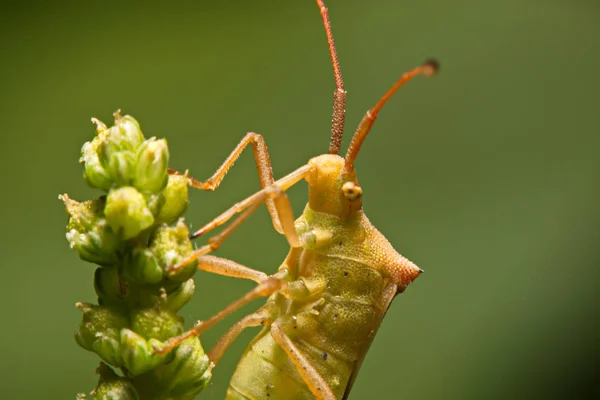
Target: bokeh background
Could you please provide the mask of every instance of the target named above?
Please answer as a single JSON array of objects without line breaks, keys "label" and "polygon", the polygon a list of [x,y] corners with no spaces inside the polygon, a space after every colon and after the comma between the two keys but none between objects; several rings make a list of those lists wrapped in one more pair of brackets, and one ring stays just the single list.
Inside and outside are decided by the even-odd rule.
[{"label": "bokeh background", "polygon": [[[362,368],[351,398],[430,399],[591,398],[598,393],[600,240],[600,100],[600,4],[594,0],[386,1],[328,0],[348,95],[346,145],[361,116],[399,75],[431,55],[442,60],[441,74],[434,80],[420,79],[403,88],[383,111],[357,162],[367,215],[398,249],[427,272],[394,302]],[[73,333],[82,316],[74,306],[75,301],[95,301],[92,283],[93,267],[79,260],[63,238],[66,216],[56,195],[67,192],[77,200],[99,195],[84,185],[78,160],[80,146],[93,136],[92,115],[110,123],[117,107],[138,118],[146,135],[169,138],[172,166],[206,179],[247,131],[262,132],[269,146],[276,176],[284,175],[328,148],[333,80],[320,14],[313,1],[235,0],[226,2],[148,2],[12,3],[0,11],[0,111],[2,118],[1,164],[3,187],[0,199],[2,265],[0,381],[3,399],[67,399],[94,387],[97,358],[74,344]],[[287,252],[286,241],[273,231],[266,210],[259,210],[218,253],[267,272],[274,272]],[[259,187],[250,151],[241,158],[216,193],[193,192],[187,218],[196,228]],[[196,297],[182,311],[188,323],[210,315],[252,287],[250,283],[198,272]],[[243,348],[256,330],[242,335],[215,371],[213,382],[200,398],[220,399]],[[207,348],[238,318],[261,305],[258,301],[203,336]],[[306,200],[305,184],[289,191],[298,214]]]}]

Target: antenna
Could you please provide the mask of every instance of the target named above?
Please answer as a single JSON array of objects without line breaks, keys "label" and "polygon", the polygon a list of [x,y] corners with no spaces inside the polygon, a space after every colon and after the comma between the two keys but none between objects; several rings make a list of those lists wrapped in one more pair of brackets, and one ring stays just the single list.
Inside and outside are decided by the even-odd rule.
[{"label": "antenna", "polygon": [[331,136],[329,150],[329,154],[338,154],[340,150],[345,120],[346,91],[345,91],[338,58],[335,46],[328,10],[322,0],[316,0],[317,5],[319,6],[327,38],[328,45],[331,58],[336,87],[335,92],[334,90]]},{"label": "antenna", "polygon": [[360,123],[352,139],[345,157],[344,173],[348,173],[354,169],[354,162],[362,145],[377,117],[381,109],[397,90],[413,78],[419,75],[433,76],[439,71],[439,62],[433,59],[430,59],[421,65],[402,75],[371,109],[367,111]]}]

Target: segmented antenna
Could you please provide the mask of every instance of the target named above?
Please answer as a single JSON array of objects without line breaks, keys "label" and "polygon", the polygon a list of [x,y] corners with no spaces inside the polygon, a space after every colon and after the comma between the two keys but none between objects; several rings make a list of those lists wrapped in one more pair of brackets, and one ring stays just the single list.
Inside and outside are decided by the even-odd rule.
[{"label": "segmented antenna", "polygon": [[338,58],[336,50],[330,21],[327,8],[322,0],[316,0],[317,5],[319,6],[327,38],[328,45],[331,58],[336,87],[333,98],[333,107],[332,120],[331,137],[329,149],[329,154],[338,154],[340,150],[345,120],[345,115],[346,93],[344,86]]},{"label": "segmented antenna", "polygon": [[394,84],[365,115],[361,121],[352,139],[345,157],[345,161],[344,172],[347,173],[353,170],[354,166],[354,162],[362,145],[378,115],[381,109],[397,90],[413,78],[419,75],[433,76],[439,71],[439,62],[433,59],[430,59],[421,65],[402,75]]}]

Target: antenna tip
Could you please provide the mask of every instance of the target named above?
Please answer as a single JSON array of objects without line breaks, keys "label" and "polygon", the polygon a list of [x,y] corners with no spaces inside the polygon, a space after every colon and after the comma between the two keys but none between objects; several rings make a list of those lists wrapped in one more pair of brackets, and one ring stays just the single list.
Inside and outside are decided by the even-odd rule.
[{"label": "antenna tip", "polygon": [[422,64],[422,66],[424,75],[429,77],[434,76],[438,73],[440,67],[440,63],[435,59],[431,58],[427,60]]}]

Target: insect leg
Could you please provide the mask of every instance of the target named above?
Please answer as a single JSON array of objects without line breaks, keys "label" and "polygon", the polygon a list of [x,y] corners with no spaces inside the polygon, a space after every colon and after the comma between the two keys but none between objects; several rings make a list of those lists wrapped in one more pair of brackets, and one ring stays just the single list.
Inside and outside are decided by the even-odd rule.
[{"label": "insect leg", "polygon": [[266,297],[281,289],[285,283],[278,276],[271,276],[241,297],[217,313],[206,320],[197,322],[195,326],[182,334],[169,339],[164,346],[154,348],[155,352],[159,354],[164,354],[176,347],[182,342],[189,338],[198,336],[225,318],[233,312],[244,306],[255,299],[262,297]]},{"label": "insect leg", "polygon": [[248,315],[233,325],[217,342],[208,353],[209,360],[216,365],[225,352],[244,329],[248,328],[263,325],[270,317],[267,312],[263,310],[259,310],[258,312]]},{"label": "insect leg", "polygon": [[[271,162],[267,147],[263,136],[249,131],[210,178],[203,182],[189,176],[189,185],[194,188],[202,190],[215,190],[220,184],[228,171],[239,157],[247,145],[251,143],[258,172],[261,188],[267,187],[273,184],[274,180]],[[271,216],[274,227],[277,232],[283,233],[273,200],[267,198],[266,203],[269,212]],[[186,175],[172,169],[168,169],[170,174],[179,175]]]},{"label": "insect leg", "polygon": [[174,273],[184,266],[200,257],[209,253],[217,249],[235,229],[268,198],[272,198],[277,209],[284,233],[291,247],[300,247],[300,241],[296,233],[294,225],[294,219],[290,203],[285,192],[288,188],[292,186],[301,180],[307,175],[311,168],[309,165],[305,165],[269,186],[240,202],[236,204],[190,236],[194,237],[202,235],[227,222],[237,214],[241,213],[231,224],[218,234],[209,239],[209,244],[203,246],[193,252],[187,257],[175,265],[169,267],[169,272]]},{"label": "insect leg", "polygon": [[283,331],[276,321],[271,326],[271,334],[274,340],[286,353],[308,386],[310,390],[317,400],[336,400],[334,393],[329,387],[326,382],[295,345],[291,340]]},{"label": "insect leg", "polygon": [[[192,234],[192,238],[196,238],[225,223],[234,216],[255,203],[265,201],[266,198],[274,199],[275,206],[279,208],[277,198],[282,196],[286,190],[304,178],[312,168],[308,165],[304,165],[286,176],[280,179],[273,184],[265,188],[235,205]],[[279,218],[281,219],[281,210],[278,209]],[[280,200],[279,203],[285,202]]]},{"label": "insect leg", "polygon": [[225,240],[237,227],[243,223],[248,216],[256,210],[261,203],[257,202],[244,211],[228,226],[218,234],[210,238],[207,244],[190,253],[187,257],[181,260],[176,264],[168,267],[169,274],[175,274],[182,268],[197,259],[219,248],[220,246]]},{"label": "insect leg", "polygon": [[263,272],[245,266],[228,259],[209,255],[198,257],[198,269],[217,274],[230,277],[253,280],[258,283],[268,279],[268,275]]}]

